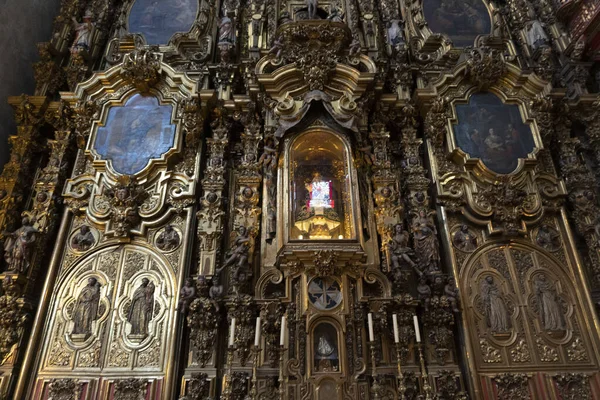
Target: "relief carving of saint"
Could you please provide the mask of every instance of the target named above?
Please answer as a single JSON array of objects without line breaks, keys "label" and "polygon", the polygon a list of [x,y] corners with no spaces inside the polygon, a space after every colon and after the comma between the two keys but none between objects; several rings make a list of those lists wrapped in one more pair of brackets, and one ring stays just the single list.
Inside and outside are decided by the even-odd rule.
[{"label": "relief carving of saint", "polygon": [[548,281],[546,276],[542,274],[535,277],[533,284],[536,297],[537,296],[539,307],[539,312],[542,324],[545,330],[550,331],[561,331],[565,330],[565,318],[559,302],[559,298],[553,283]]},{"label": "relief carving of saint", "polygon": [[131,325],[131,331],[129,337],[133,339],[144,339],[148,334],[148,326],[153,316],[154,306],[154,297],[155,285],[147,278],[143,278],[141,284],[135,291],[133,295],[130,309],[127,320]]},{"label": "relief carving of saint", "polygon": [[511,325],[506,305],[499,289],[492,276],[487,276],[484,281],[481,288],[481,294],[483,298],[486,318],[488,327],[494,332],[503,333],[507,332],[511,329]]},{"label": "relief carving of saint", "polygon": [[98,312],[100,296],[100,290],[101,286],[97,279],[91,276],[88,280],[87,285],[82,289],[78,297],[73,313],[73,318],[74,326],[71,337],[73,341],[84,340],[92,334],[92,322],[98,319]]}]

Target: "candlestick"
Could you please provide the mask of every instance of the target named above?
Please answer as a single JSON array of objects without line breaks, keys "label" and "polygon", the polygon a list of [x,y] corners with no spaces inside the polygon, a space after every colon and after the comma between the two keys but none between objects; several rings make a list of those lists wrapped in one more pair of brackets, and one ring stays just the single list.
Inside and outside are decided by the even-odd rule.
[{"label": "candlestick", "polygon": [[234,345],[235,333],[236,318],[232,318],[231,321],[230,329],[228,346],[230,347]]},{"label": "candlestick", "polygon": [[372,317],[372,313],[368,313],[368,321],[369,337],[369,341],[372,342],[374,341],[373,321]]},{"label": "candlestick", "polygon": [[425,400],[433,400],[433,391],[429,381],[427,370],[425,365],[425,361],[423,353],[423,346],[421,343],[417,343],[417,347],[419,352],[419,356],[421,369],[421,374],[423,381],[423,390],[425,393]]},{"label": "candlestick", "polygon": [[285,345],[286,333],[286,315],[282,316],[281,324],[280,341],[280,346],[284,346]]},{"label": "candlestick", "polygon": [[279,400],[284,400],[285,398],[285,387],[284,364],[284,353],[287,349],[282,344],[279,349],[279,380],[278,378],[279,386],[278,391],[279,396]]},{"label": "candlestick", "polygon": [[398,377],[398,399],[401,400],[405,400],[406,398],[405,396],[406,388],[402,371],[401,364],[402,356],[402,352],[401,345],[398,343],[395,344],[397,361]]},{"label": "candlestick", "polygon": [[394,339],[395,343],[399,343],[399,334],[398,323],[397,314],[393,314],[392,317],[393,321]]},{"label": "candlestick", "polygon": [[381,395],[382,387],[379,381],[379,377],[377,372],[376,361],[375,347],[375,343],[372,339],[369,344],[371,354],[372,372],[372,376],[373,382],[371,386],[371,392],[374,399],[380,399]]},{"label": "candlestick", "polygon": [[232,387],[231,383],[232,375],[232,366],[234,355],[234,346],[230,345],[227,350],[226,367],[226,372],[223,378],[222,396],[221,396],[223,400],[230,400],[232,396]]},{"label": "candlestick", "polygon": [[258,395],[257,378],[257,370],[259,359],[259,357],[261,350],[259,347],[255,346],[251,349],[253,353],[253,363],[252,374],[250,396],[252,400],[256,400]]},{"label": "candlestick", "polygon": [[413,317],[415,332],[417,344],[421,342],[421,338],[419,326],[418,318],[415,314]]},{"label": "candlestick", "polygon": [[256,320],[255,335],[254,346],[257,347],[259,347],[261,335],[261,329],[260,331],[261,323],[261,318],[259,317],[258,316]]}]

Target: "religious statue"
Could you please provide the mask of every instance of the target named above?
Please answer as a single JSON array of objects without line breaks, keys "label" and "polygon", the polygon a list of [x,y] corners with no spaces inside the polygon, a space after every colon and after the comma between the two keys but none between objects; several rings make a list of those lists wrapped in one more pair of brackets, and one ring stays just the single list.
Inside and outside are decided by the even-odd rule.
[{"label": "religious statue", "polygon": [[527,43],[535,50],[542,46],[547,45],[549,41],[547,36],[541,24],[538,20],[534,20],[531,24],[527,32],[526,39],[527,37]]},{"label": "religious statue", "polygon": [[421,275],[417,287],[417,294],[418,294],[417,298],[423,302],[424,309],[427,311],[429,307],[431,301],[432,293],[431,287],[427,284],[427,278],[425,275]]},{"label": "religious statue", "polygon": [[223,285],[220,284],[220,278],[218,274],[217,274],[212,277],[212,284],[209,290],[209,296],[212,300],[216,300],[220,299],[223,295],[224,294],[223,289]]},{"label": "religious statue", "polygon": [[317,348],[317,352],[320,356],[325,357],[330,356],[334,351],[335,350],[333,346],[332,346],[324,335],[320,336]]},{"label": "religious statue", "polygon": [[4,245],[5,255],[4,255],[7,266],[7,270],[23,273],[29,268],[32,249],[33,245],[36,240],[36,234],[40,232],[31,225],[29,218],[25,217],[22,221],[22,227],[11,233],[5,232],[6,241]]},{"label": "religious statue", "polygon": [[101,286],[95,277],[90,277],[86,286],[81,291],[77,299],[77,301],[73,311],[73,317],[74,327],[70,337],[74,341],[83,341],[92,334],[92,322],[98,319],[98,312],[100,296],[100,290]]},{"label": "religious statue", "polygon": [[434,222],[424,210],[420,210],[417,215],[413,220],[412,225],[415,252],[418,258],[420,270],[428,273],[439,272],[439,246],[437,236],[437,231]]},{"label": "religious statue", "polygon": [[166,251],[170,251],[175,249],[180,243],[180,239],[179,235],[172,225],[167,225],[162,233],[157,237],[156,242],[157,247],[161,250]]},{"label": "religious statue", "polygon": [[444,294],[453,310],[453,312],[458,313],[459,311],[458,306],[458,290],[455,284],[454,278],[449,278],[447,283],[444,288]]},{"label": "religious statue", "polygon": [[308,17],[306,17],[310,20],[318,19],[317,16],[318,4],[318,0],[305,0],[305,5],[306,3],[308,13]]},{"label": "religious statue", "polygon": [[[413,250],[408,245],[409,235],[407,231],[403,229],[402,224],[396,224],[393,229],[393,233],[387,244],[386,253],[386,257],[388,257],[388,268],[393,267],[393,269],[400,268],[402,262],[416,269],[416,265],[410,256],[414,254]],[[391,265],[389,265],[389,261],[391,261]]]},{"label": "religious statue", "polygon": [[330,11],[330,12],[327,18],[329,21],[336,22],[343,22],[343,14],[335,4],[331,6]]},{"label": "religious statue", "polygon": [[481,288],[481,293],[483,300],[485,313],[487,320],[487,324],[490,328],[492,332],[504,333],[510,331],[511,325],[507,309],[504,301],[501,295],[500,290],[494,281],[493,276],[487,276],[484,281]]},{"label": "religious statue", "polygon": [[475,235],[470,232],[469,228],[466,224],[462,224],[457,232],[453,236],[453,243],[455,247],[462,251],[469,252],[474,251],[477,247],[477,239]]},{"label": "religious statue", "polygon": [[178,304],[179,310],[182,314],[186,314],[190,304],[196,297],[196,287],[192,278],[186,278],[184,286],[181,288],[180,293],[179,300]]},{"label": "religious statue", "polygon": [[[273,55],[277,61],[281,58],[282,53],[284,49],[284,46],[281,37],[276,37],[273,42],[272,46],[269,50],[268,54]],[[265,153],[260,157],[266,156],[267,152],[267,144],[265,144]],[[259,163],[261,162],[259,159]]]},{"label": "religious statue", "polygon": [[155,285],[147,278],[143,278],[141,284],[135,291],[132,298],[127,320],[131,325],[131,331],[128,337],[131,339],[143,340],[148,334],[148,325],[153,316],[154,306],[154,297]]},{"label": "religious statue", "polygon": [[552,251],[557,250],[560,246],[560,236],[554,229],[544,223],[539,229],[536,236],[536,241],[539,246],[547,250]]},{"label": "religious statue", "polygon": [[235,43],[235,39],[236,35],[235,32],[235,28],[231,19],[227,16],[223,16],[219,24],[219,32],[218,43]]},{"label": "religious statue", "polygon": [[565,331],[565,320],[554,285],[549,281],[545,275],[541,274],[534,279],[534,288],[538,301],[539,312],[542,323],[546,331]]},{"label": "religious statue", "polygon": [[390,25],[388,29],[388,42],[392,47],[401,46],[405,44],[404,40],[403,31],[403,24],[401,20],[393,19],[395,20],[390,21]]},{"label": "religious statue", "polygon": [[89,48],[91,37],[91,33],[94,27],[94,23],[92,21],[93,14],[89,10],[85,12],[82,23],[78,23],[74,17],[72,18],[73,24],[75,31],[75,38],[72,45],[70,50],[72,54],[76,54],[84,50],[89,50]]},{"label": "religious statue", "polygon": [[240,226],[238,229],[238,236],[234,241],[230,250],[227,254],[227,259],[223,265],[216,271],[218,275],[223,269],[235,265],[238,268],[246,266],[249,254],[249,248],[250,240],[246,226]]},{"label": "religious statue", "polygon": [[79,231],[73,238],[71,244],[74,249],[81,252],[86,251],[92,247],[95,243],[95,239],[91,231],[89,226],[85,225],[82,225],[79,230]]}]

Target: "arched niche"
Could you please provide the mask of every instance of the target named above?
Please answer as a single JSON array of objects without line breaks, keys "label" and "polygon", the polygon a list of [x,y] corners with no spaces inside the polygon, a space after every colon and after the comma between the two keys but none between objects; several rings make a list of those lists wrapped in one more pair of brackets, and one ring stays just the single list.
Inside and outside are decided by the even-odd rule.
[{"label": "arched niche", "polygon": [[351,162],[350,143],[341,135],[325,127],[313,127],[302,132],[291,138],[286,147],[284,175],[284,206],[279,209],[285,211],[280,214],[288,241],[340,241],[357,239],[357,225],[358,197],[356,188],[357,178]]},{"label": "arched niche", "polygon": [[337,325],[331,321],[327,320],[319,320],[314,324],[310,334],[310,348],[307,354],[310,358],[309,362],[311,367],[312,375],[316,376],[337,374],[341,374],[343,370],[343,352],[341,346],[341,340],[342,336],[338,329]]},{"label": "arched niche", "polygon": [[128,21],[128,31],[131,33],[137,33],[143,35],[147,44],[158,45],[166,45],[175,33],[182,32],[188,32],[195,22],[199,7],[199,0],[135,0],[132,4],[129,12]]}]

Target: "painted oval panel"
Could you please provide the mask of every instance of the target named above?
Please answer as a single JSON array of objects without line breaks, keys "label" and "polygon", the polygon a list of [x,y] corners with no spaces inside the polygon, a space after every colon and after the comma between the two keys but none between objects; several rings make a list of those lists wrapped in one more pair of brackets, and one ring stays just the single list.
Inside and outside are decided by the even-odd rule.
[{"label": "painted oval panel", "polygon": [[453,42],[454,46],[459,47],[472,46],[476,37],[482,34],[489,34],[491,31],[491,22],[489,13],[485,5],[482,0],[424,0],[423,9],[425,18],[429,27],[433,33],[442,33],[447,35]]},{"label": "painted oval panel", "polygon": [[98,127],[94,144],[94,149],[106,160],[111,160],[112,165],[116,172],[129,175],[140,172],[148,163],[152,159],[158,158],[173,146],[175,135],[175,125],[170,122],[173,109],[172,105],[160,105],[155,97],[136,94],[129,99],[124,106],[110,107],[105,126]]},{"label": "painted oval panel", "polygon": [[172,36],[178,32],[188,32],[195,21],[198,9],[198,0],[136,0],[131,9],[129,16],[129,32],[134,33],[140,33],[145,37],[148,44],[167,44]]},{"label": "painted oval panel", "polygon": [[455,106],[458,122],[454,127],[456,145],[473,158],[479,158],[491,170],[500,174],[506,174],[512,172],[517,166],[519,158],[525,158],[534,149],[534,143],[530,127],[524,124],[517,105],[504,104],[498,97],[491,93],[476,93],[469,98],[469,103]]}]

